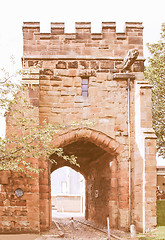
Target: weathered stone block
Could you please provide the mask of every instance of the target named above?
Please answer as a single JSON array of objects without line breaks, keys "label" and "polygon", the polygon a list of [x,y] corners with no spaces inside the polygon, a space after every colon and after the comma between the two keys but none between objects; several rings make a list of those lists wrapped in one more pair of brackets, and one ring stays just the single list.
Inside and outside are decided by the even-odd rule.
[{"label": "weathered stone block", "polygon": [[132,44],[141,45],[143,44],[143,41],[141,37],[128,37],[128,44]]},{"label": "weathered stone block", "polygon": [[40,71],[40,75],[53,75],[53,73],[54,73],[52,69],[45,69]]},{"label": "weathered stone block", "polygon": [[77,71],[74,69],[70,69],[69,72],[68,76],[69,75],[71,77],[76,77],[77,75]]},{"label": "weathered stone block", "polygon": [[94,61],[92,60],[90,64],[91,64],[91,68],[96,70],[99,69],[99,61]]},{"label": "weathered stone block", "polygon": [[68,62],[68,68],[78,68],[78,61],[71,61],[73,62]]},{"label": "weathered stone block", "polygon": [[101,61],[100,66],[101,69],[114,69],[114,62],[110,60],[108,61]]},{"label": "weathered stone block", "polygon": [[86,69],[89,68],[89,61],[80,61],[79,65],[80,63],[80,68],[81,66]]},{"label": "weathered stone block", "polygon": [[73,81],[72,77],[64,77],[62,81],[63,85],[63,87],[69,87],[73,86]]},{"label": "weathered stone block", "polygon": [[56,65],[56,68],[59,69],[66,69],[67,67],[67,66],[66,62],[62,61],[58,61]]}]

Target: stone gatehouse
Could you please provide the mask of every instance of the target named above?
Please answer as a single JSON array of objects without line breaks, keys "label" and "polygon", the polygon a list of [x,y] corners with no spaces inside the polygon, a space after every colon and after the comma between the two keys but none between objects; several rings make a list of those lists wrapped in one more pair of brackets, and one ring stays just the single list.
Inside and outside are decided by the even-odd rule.
[{"label": "stone gatehouse", "polygon": [[[102,22],[102,33],[91,33],[91,24],[87,22],[77,22],[75,33],[65,33],[64,23],[51,23],[51,33],[40,33],[40,22],[24,22],[23,27],[24,50],[23,55],[23,69],[27,70],[36,63],[40,63],[40,69],[36,69],[29,74],[25,74],[22,81],[24,85],[33,84],[37,85],[34,91],[30,86],[27,97],[32,105],[36,106],[34,116],[38,121],[38,125],[44,120],[50,123],[64,123],[76,121],[95,121],[94,126],[78,127],[66,130],[51,144],[62,147],[66,153],[76,155],[81,168],[71,165],[73,169],[83,174],[86,182],[86,208],[85,217],[89,220],[104,226],[109,215],[111,227],[128,230],[130,224],[135,224],[137,230],[144,232],[156,225],[156,141],[152,126],[151,86],[144,80],[143,33],[142,22],[125,22],[125,33],[117,33],[115,22]],[[38,178],[37,182],[32,179],[19,178],[16,173],[9,173],[7,182],[1,181],[1,195],[7,197],[0,200],[0,232],[37,232],[49,229],[51,225],[51,203],[50,174],[56,169],[67,165],[67,161],[59,160],[57,165],[49,166],[47,161],[43,160],[41,166],[46,170]],[[123,71],[123,60],[130,49],[137,49],[140,54],[132,66],[131,72]],[[18,187],[23,189],[24,193],[23,197],[11,199],[15,191]]]}]

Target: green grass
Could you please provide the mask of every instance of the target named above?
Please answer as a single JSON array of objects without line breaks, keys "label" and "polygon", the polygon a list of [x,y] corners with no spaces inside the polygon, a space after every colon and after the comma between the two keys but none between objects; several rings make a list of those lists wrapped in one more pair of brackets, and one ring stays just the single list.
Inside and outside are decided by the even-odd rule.
[{"label": "green grass", "polygon": [[165,200],[161,200],[157,201],[157,225],[160,226],[165,226]]},{"label": "green grass", "polygon": [[161,200],[157,201],[157,227],[154,231],[144,234],[138,234],[137,237],[138,240],[147,240],[158,239],[162,240],[163,239],[165,240],[165,200]]},{"label": "green grass", "polygon": [[144,234],[138,234],[137,237],[138,240],[149,240],[156,239],[163,240],[163,239],[165,240],[165,226],[158,226],[154,231]]}]

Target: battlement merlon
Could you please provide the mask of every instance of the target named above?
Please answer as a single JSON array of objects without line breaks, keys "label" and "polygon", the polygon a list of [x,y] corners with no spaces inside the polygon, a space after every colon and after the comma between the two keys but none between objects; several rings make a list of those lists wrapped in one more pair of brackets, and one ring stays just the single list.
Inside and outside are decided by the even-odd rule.
[{"label": "battlement merlon", "polygon": [[[135,30],[136,28],[136,31],[139,30],[139,32],[142,32],[143,27],[142,22],[125,22],[125,33],[126,33],[131,30]],[[80,29],[85,32],[87,31],[91,33],[91,22],[76,22],[75,25],[75,29],[77,33],[78,31],[79,33]],[[107,32],[116,32],[116,22],[102,22],[102,33]],[[61,32],[63,35],[65,31],[65,24],[64,22],[51,22],[51,33],[57,33],[53,31],[56,29],[60,30],[58,29],[64,30],[64,31],[61,31]],[[24,22],[23,25],[23,29],[36,29],[36,31],[37,33],[39,29],[40,31],[40,22]],[[59,34],[58,32],[57,34]]]},{"label": "battlement merlon", "polygon": [[116,32],[116,22],[102,22],[102,31],[99,33],[91,33],[91,22],[75,22],[75,33],[65,33],[65,24],[62,22],[51,22],[51,29],[49,33],[40,33],[40,22],[24,22],[23,25],[24,49],[24,55],[67,55],[73,53],[79,55],[88,55],[100,57],[102,56],[117,57],[123,57],[127,54],[128,50],[134,48],[138,49],[139,53],[139,57],[143,57],[143,27],[142,22],[125,22],[125,32]]}]

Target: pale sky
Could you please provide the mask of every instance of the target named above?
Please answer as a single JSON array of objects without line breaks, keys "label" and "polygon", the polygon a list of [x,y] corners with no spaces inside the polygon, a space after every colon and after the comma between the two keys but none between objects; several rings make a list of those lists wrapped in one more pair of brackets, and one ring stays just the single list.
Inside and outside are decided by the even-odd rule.
[{"label": "pale sky", "polygon": [[146,46],[146,42],[152,43],[157,42],[160,38],[160,33],[161,25],[165,20],[165,0],[159,0],[155,1],[151,0],[139,0],[135,1],[131,0],[81,0],[49,0],[45,1],[39,0],[1,0],[0,7],[1,11],[0,16],[0,68],[9,66],[10,56],[14,54],[18,66],[21,67],[21,58],[23,54],[22,49],[23,49],[22,34],[22,25],[24,21],[36,21],[41,23],[41,32],[50,32],[50,22],[65,22],[65,32],[74,32],[75,26],[75,22],[83,21],[86,22],[91,22],[92,26],[92,32],[101,32],[101,22],[110,21],[115,21],[117,25],[117,31],[122,32],[124,28],[124,23],[130,21],[136,21],[143,22],[144,30],[144,57],[148,57],[148,52]]},{"label": "pale sky", "polygon": [[146,42],[154,42],[159,41],[161,25],[165,20],[165,0],[159,0],[155,1],[151,0],[140,0],[136,1],[130,0],[81,0],[49,0],[45,1],[39,0],[13,0],[15,1],[7,0],[2,0],[0,8],[1,9],[0,18],[0,66],[4,66],[8,65],[8,62],[11,55],[15,56],[18,63],[21,64],[22,48],[22,25],[23,21],[36,21],[41,22],[41,32],[50,32],[50,22],[65,22],[65,26],[66,32],[74,32],[74,23],[80,21],[90,21],[92,24],[92,32],[101,32],[101,22],[108,21],[116,21],[118,31],[123,31],[123,26],[126,21],[138,21],[143,22],[144,30],[144,36],[145,58],[148,54],[145,46]]}]

